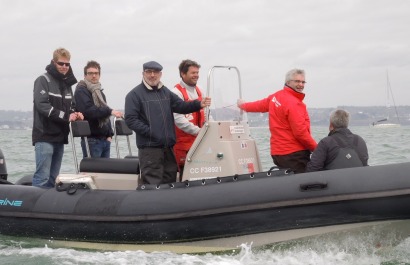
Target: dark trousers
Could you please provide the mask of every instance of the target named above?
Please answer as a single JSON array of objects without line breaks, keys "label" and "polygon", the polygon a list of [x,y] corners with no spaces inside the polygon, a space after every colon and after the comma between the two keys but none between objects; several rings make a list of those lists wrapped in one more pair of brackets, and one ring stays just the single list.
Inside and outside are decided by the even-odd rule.
[{"label": "dark trousers", "polygon": [[307,164],[310,160],[310,151],[308,150],[301,150],[303,151],[298,151],[290,154],[284,155],[272,155],[273,162],[280,168],[289,168],[296,173],[305,173]]},{"label": "dark trousers", "polygon": [[174,154],[172,148],[158,148],[146,147],[148,148],[139,149],[138,152],[141,173],[141,177],[144,184],[158,184],[171,183],[176,181],[176,177],[178,168]]}]

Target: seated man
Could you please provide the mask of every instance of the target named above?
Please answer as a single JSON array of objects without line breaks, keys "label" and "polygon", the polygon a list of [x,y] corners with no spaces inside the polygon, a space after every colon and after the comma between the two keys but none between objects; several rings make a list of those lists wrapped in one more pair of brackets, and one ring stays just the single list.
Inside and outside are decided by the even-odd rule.
[{"label": "seated man", "polygon": [[308,162],[306,171],[308,172],[333,169],[355,167],[368,165],[368,152],[366,142],[359,136],[354,134],[348,129],[349,117],[349,112],[339,109],[332,112],[330,116],[329,135],[320,141],[317,147],[312,154],[310,162]]}]

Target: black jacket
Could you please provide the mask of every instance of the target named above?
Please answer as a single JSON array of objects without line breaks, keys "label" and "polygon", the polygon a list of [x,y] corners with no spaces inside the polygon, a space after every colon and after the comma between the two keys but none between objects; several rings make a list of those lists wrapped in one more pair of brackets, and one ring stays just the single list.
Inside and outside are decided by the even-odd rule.
[{"label": "black jacket", "polygon": [[77,81],[72,73],[71,67],[66,76],[58,73],[52,62],[51,64],[46,67],[47,73],[40,76],[34,81],[33,98],[33,119],[32,140],[33,146],[37,142],[61,143],[68,144],[69,124],[69,115],[75,111],[75,104],[71,87]]},{"label": "black jacket", "polygon": [[[323,170],[327,169],[330,164],[335,160],[339,153],[341,148],[343,148],[351,146],[356,152],[363,166],[367,166],[369,157],[366,143],[361,137],[352,133],[349,129],[345,128],[340,128],[330,132],[329,135],[320,141],[317,147],[312,154],[310,163],[308,162],[306,171],[309,172]],[[338,141],[334,138],[337,137],[343,141]],[[343,147],[339,142],[343,143]]]},{"label": "black jacket", "polygon": [[173,112],[184,114],[195,112],[201,109],[201,103],[197,100],[186,102],[160,83],[159,88],[153,88],[144,82],[137,86],[127,94],[125,101],[125,120],[128,127],[136,133],[137,148],[152,147],[174,147],[176,140],[174,120]]},{"label": "black jacket", "polygon": [[[99,128],[99,119],[106,118],[111,116],[112,109],[108,107],[97,107],[94,103],[92,95],[90,91],[86,88],[86,84],[80,81],[77,86],[74,94],[76,105],[76,109],[84,115],[84,120],[88,120],[91,132],[91,137],[109,137],[113,136],[113,132],[112,127],[110,121]],[[106,101],[105,93],[101,93],[105,101]]]}]

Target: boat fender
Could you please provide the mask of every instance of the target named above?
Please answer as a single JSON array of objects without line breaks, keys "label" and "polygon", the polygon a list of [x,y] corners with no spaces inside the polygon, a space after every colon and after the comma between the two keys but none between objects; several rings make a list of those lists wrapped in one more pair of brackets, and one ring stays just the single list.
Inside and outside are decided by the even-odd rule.
[{"label": "boat fender", "polygon": [[56,186],[56,190],[60,192],[65,191],[68,193],[66,194],[72,195],[76,193],[78,189],[89,189],[89,187],[84,183],[61,183],[61,182],[57,185]]}]

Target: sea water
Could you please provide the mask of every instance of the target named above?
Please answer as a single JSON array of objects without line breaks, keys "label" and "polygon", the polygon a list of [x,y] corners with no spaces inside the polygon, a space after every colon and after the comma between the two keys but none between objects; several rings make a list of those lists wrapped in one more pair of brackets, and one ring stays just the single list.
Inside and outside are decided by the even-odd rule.
[{"label": "sea water", "polygon": [[[43,240],[32,238],[19,238],[0,235],[0,264],[57,264],[61,265],[82,264],[182,264],[194,265],[211,264],[217,265],[244,264],[264,265],[269,264],[287,264],[291,265],[308,264],[336,264],[340,265],[365,264],[403,265],[410,264],[410,238],[399,230],[383,231],[376,228],[359,230],[352,233],[336,233],[270,245],[263,248],[256,248],[252,246],[252,242],[244,242],[239,250],[222,253],[210,253],[198,255],[188,254],[176,254],[169,252],[158,252],[146,253],[142,251],[95,251],[67,248],[52,248],[52,241]],[[368,146],[370,159],[368,164],[375,165],[398,163],[410,161],[410,127],[391,128],[353,127],[350,129],[364,138]],[[34,155],[34,148],[31,143],[31,131],[17,130],[0,130],[0,148],[5,156],[9,176],[9,180],[13,182],[23,176],[32,174],[35,168]],[[251,133],[257,142],[264,170],[268,169],[273,165],[269,150],[269,128],[252,128]],[[70,142],[66,147],[61,172],[67,173],[75,171],[74,161]],[[327,127],[312,127],[312,134],[317,141],[326,136],[328,132]],[[119,142],[121,158],[129,153],[124,136]],[[81,157],[80,143],[76,139],[75,143],[78,157]],[[131,139],[132,153],[137,154],[133,135]],[[111,157],[116,157],[115,146],[113,143],[111,151]]]}]

